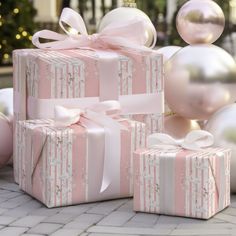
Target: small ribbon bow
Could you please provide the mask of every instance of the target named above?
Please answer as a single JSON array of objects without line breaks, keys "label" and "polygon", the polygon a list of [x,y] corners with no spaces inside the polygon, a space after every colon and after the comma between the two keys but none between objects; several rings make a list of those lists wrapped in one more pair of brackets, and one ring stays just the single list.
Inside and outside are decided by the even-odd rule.
[{"label": "small ribbon bow", "polygon": [[105,101],[99,103],[84,110],[80,109],[69,109],[62,106],[55,106],[54,115],[54,121],[56,126],[62,127],[66,127],[70,126],[79,122],[81,115],[87,116],[85,115],[90,111],[94,112],[98,114],[108,115],[110,116],[114,114],[115,115],[116,115],[120,112],[121,108],[120,103],[117,101]]},{"label": "small ribbon bow", "polygon": [[[144,46],[147,41],[147,37],[144,30],[148,27],[151,27],[154,37],[152,48],[155,46],[157,36],[155,28],[150,22],[144,19],[136,18],[132,20],[124,22],[125,23],[115,22],[111,23],[106,27],[99,33],[91,35],[88,34],[83,18],[79,14],[73,10],[69,8],[64,8],[62,12],[59,20],[59,24],[62,29],[66,34],[60,34],[49,30],[45,30],[39,31],[34,34],[32,39],[32,43],[37,47],[41,49],[72,49],[79,48],[83,49],[94,48],[108,48],[113,47],[117,48],[124,47],[138,49],[148,49]],[[40,43],[39,39],[42,38],[49,40],[55,40],[52,42]]]},{"label": "small ribbon bow", "polygon": [[[97,104],[93,106],[89,107],[84,110],[80,109],[69,109],[62,106],[55,106],[55,114],[54,118],[55,126],[62,127],[67,127],[77,123],[80,121],[81,116],[97,123],[104,127],[105,132],[104,147],[104,160],[103,175],[101,187],[100,192],[104,192],[110,185],[112,182],[112,180],[116,180],[115,183],[119,182],[119,178],[117,176],[115,171],[111,171],[112,167],[112,163],[116,163],[118,157],[120,158],[119,154],[120,148],[120,131],[123,127],[119,122],[119,120],[113,120],[111,115],[117,115],[121,111],[121,107],[119,101],[105,101]],[[96,151],[94,145],[90,143],[91,154],[93,150],[96,154]],[[96,128],[93,128],[97,136]],[[91,155],[96,155],[95,153]]]},{"label": "small ribbon bow", "polygon": [[178,140],[174,138],[167,134],[161,133],[156,133],[149,136],[148,139],[147,144],[148,142],[148,148],[170,149],[174,147],[181,147],[185,149],[195,151],[199,151],[203,148],[209,147],[213,145],[214,143],[214,139],[213,135],[206,131],[200,130],[195,130],[197,131],[192,131],[183,139]]}]

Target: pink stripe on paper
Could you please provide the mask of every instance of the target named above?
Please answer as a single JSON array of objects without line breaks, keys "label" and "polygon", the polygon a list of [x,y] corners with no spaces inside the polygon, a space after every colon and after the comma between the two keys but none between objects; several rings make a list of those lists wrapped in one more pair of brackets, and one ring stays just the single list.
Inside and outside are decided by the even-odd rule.
[{"label": "pink stripe on paper", "polygon": [[72,171],[73,175],[72,182],[73,180],[72,189],[72,202],[74,203],[78,203],[78,200],[83,203],[86,199],[86,192],[85,194],[86,188],[86,180],[87,176],[86,169],[86,159],[87,155],[86,150],[86,136],[87,136],[85,128],[82,127],[77,125],[75,125],[71,127],[74,131],[73,137],[74,135],[73,144],[73,156],[72,163],[73,169]]},{"label": "pink stripe on paper", "polygon": [[140,186],[141,182],[140,179],[140,175],[143,173],[140,173],[140,161],[142,161],[142,160],[141,156],[137,153],[134,153],[134,157],[133,155],[134,161],[134,197],[135,195],[134,204],[134,210],[137,211],[141,209],[141,205],[140,192]]},{"label": "pink stripe on paper", "polygon": [[[129,131],[123,130],[121,133],[121,156],[120,173],[121,171],[120,178],[120,186],[121,196],[124,195],[126,195],[129,191],[130,193],[130,187],[131,169],[130,163],[131,147],[131,135],[132,129],[130,126]],[[125,121],[121,123],[123,124],[127,124],[124,126],[128,127],[128,123],[129,122]],[[129,151],[130,149],[130,153]]]},{"label": "pink stripe on paper", "polygon": [[[221,181],[220,177],[221,175],[221,171],[225,171],[226,170],[221,170],[220,167],[221,167],[220,162],[221,162],[221,158],[219,158],[216,156],[214,156],[216,166],[215,171],[216,169],[215,174],[215,176],[214,175],[213,178],[215,177],[216,178],[216,184],[215,188],[216,186],[215,202],[215,211],[216,213],[219,209],[219,194]],[[224,160],[224,157],[223,158]]]},{"label": "pink stripe on paper", "polygon": [[181,151],[177,154],[176,158],[175,167],[175,193],[176,195],[172,197],[175,197],[175,214],[177,215],[184,216],[185,214],[185,191],[183,191],[183,178],[184,180],[186,176],[185,175],[186,163],[185,159],[189,152],[187,151]]}]

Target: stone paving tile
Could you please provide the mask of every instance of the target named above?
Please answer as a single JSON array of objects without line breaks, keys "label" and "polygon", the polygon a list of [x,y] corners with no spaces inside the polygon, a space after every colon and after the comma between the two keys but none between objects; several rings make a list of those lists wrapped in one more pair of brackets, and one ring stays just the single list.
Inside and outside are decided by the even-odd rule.
[{"label": "stone paving tile", "polygon": [[226,215],[228,214],[219,213],[219,214],[215,216],[215,218],[226,221],[227,222],[231,223],[236,224],[236,216]]},{"label": "stone paving tile", "polygon": [[73,206],[49,209],[23,192],[19,190],[18,186],[12,182],[12,170],[8,168],[5,172],[0,171],[0,175],[3,179],[0,178],[0,236],[65,236],[120,236],[118,235],[138,236],[142,235],[149,236],[153,235],[198,236],[206,236],[210,235],[215,236],[219,235],[223,236],[236,235],[236,195],[232,196],[231,201],[232,203],[230,207],[209,220],[201,220],[185,218],[133,212],[133,201],[130,199],[125,199],[103,202],[99,203],[83,204],[77,206]]},{"label": "stone paving tile", "polygon": [[[31,234],[25,233],[20,236],[45,236],[47,235],[39,234]],[[68,234],[67,236],[69,236]]]},{"label": "stone paving tile", "polygon": [[210,224],[206,223],[208,224],[179,224],[176,229],[236,229],[236,225],[235,224],[227,223]]},{"label": "stone paving tile", "polygon": [[52,216],[48,217],[43,220],[43,222],[50,223],[52,223],[65,224],[69,222],[73,219],[75,218],[75,216],[71,214],[61,213],[57,214],[56,214]]},{"label": "stone paving tile", "polygon": [[3,236],[19,236],[21,235],[28,230],[28,228],[18,227],[7,227],[0,230],[0,235]]},{"label": "stone paving tile", "polygon": [[172,230],[166,229],[160,229],[142,228],[121,227],[116,227],[102,226],[93,226],[87,230],[87,232],[104,234],[114,234],[137,235],[168,235],[170,234]]},{"label": "stone paving tile", "polygon": [[0,196],[3,194],[9,193],[10,191],[2,189],[1,188],[0,186]]},{"label": "stone paving tile", "polygon": [[137,213],[132,219],[125,224],[125,227],[136,227],[140,228],[141,227],[146,228],[153,227],[155,225],[159,218],[159,215],[143,213]]},{"label": "stone paving tile", "polygon": [[226,214],[236,216],[236,208],[230,207],[225,210],[221,212],[224,214]]},{"label": "stone paving tile", "polygon": [[121,226],[123,225],[132,218],[135,214],[134,212],[122,212],[117,211],[113,212],[107,216],[98,223],[98,225],[111,226]]},{"label": "stone paving tile", "polygon": [[5,183],[1,184],[0,182],[1,189],[12,191],[19,192],[21,193],[23,191],[18,187],[20,186],[14,183],[12,183],[6,182],[8,183],[3,184]]},{"label": "stone paving tile", "polygon": [[1,215],[7,212],[9,210],[5,208],[0,208],[0,215]]},{"label": "stone paving tile", "polygon": [[52,216],[60,212],[62,210],[59,208],[55,208],[49,209],[43,206],[44,207],[42,207],[31,212],[31,215],[46,216]]},{"label": "stone paving tile", "polygon": [[9,200],[8,198],[2,197],[0,195],[0,203],[5,202]]},{"label": "stone paving tile", "polygon": [[[92,233],[88,235],[91,236],[121,236],[121,234],[112,234],[114,233],[110,234],[104,234],[96,233]],[[137,235],[131,234],[133,235],[129,234],[129,236],[139,236]],[[122,235],[124,235],[123,233]]]},{"label": "stone paving tile", "polygon": [[4,216],[0,216],[0,225],[8,225],[14,221],[18,220],[17,219],[16,217]]},{"label": "stone paving tile", "polygon": [[73,229],[59,229],[59,230],[50,235],[51,236],[77,236],[81,235],[82,232],[83,234],[83,230]]},{"label": "stone paving tile", "polygon": [[204,222],[207,224],[209,223],[209,224],[213,223],[217,224],[218,223],[226,223],[226,221],[220,219],[214,218],[212,218]]},{"label": "stone paving tile", "polygon": [[185,223],[194,224],[202,224],[206,222],[207,221],[199,219],[185,218],[181,217],[167,216],[161,215],[158,220],[157,223],[158,224],[181,224]]},{"label": "stone paving tile", "polygon": [[215,235],[217,234],[222,236],[229,235],[232,233],[232,230],[226,229],[184,229],[186,230],[180,229],[175,229],[177,230],[173,230],[170,235],[181,236],[185,236],[208,235]]},{"label": "stone paving tile", "polygon": [[33,227],[42,222],[45,218],[45,216],[27,216],[22,218],[21,218],[18,220],[12,223],[10,226],[26,227],[32,228],[30,227]]},{"label": "stone paving tile", "polygon": [[74,219],[75,220],[65,225],[64,228],[71,229],[79,229],[84,230],[100,221],[104,216],[103,215],[93,214],[83,214],[81,215]]},{"label": "stone paving tile", "polygon": [[156,226],[155,224],[153,228],[156,229],[165,229],[174,230],[175,229],[180,225],[176,224],[156,224]]},{"label": "stone paving tile", "polygon": [[88,211],[92,208],[98,205],[100,203],[93,203],[89,204],[84,204],[75,206],[71,206],[65,207],[61,210],[61,213],[71,214],[78,215],[82,214]]},{"label": "stone paving tile", "polygon": [[0,204],[1,209],[2,208],[5,208],[12,209],[17,207],[31,200],[32,198],[30,196],[26,195],[21,195],[19,196],[18,196],[9,200],[9,201],[4,202]]},{"label": "stone paving tile", "polygon": [[128,201],[128,199],[122,199],[120,200],[108,201],[100,203],[94,207],[90,209],[87,213],[102,214],[106,215],[117,209]]},{"label": "stone paving tile", "polygon": [[117,209],[117,211],[119,211],[132,212],[133,210],[133,200],[130,200]]},{"label": "stone paving tile", "polygon": [[14,198],[23,194],[19,192],[6,191],[6,192],[1,194],[0,192],[0,198],[3,199],[8,200],[12,198]]},{"label": "stone paving tile", "polygon": [[58,230],[58,229],[62,227],[62,225],[60,224],[43,223],[42,223],[39,224],[32,228],[28,231],[29,233],[44,234],[51,234]]},{"label": "stone paving tile", "polygon": [[19,217],[23,217],[27,215],[36,209],[38,209],[43,205],[37,201],[33,200],[31,200],[13,209],[11,209],[3,214],[5,215]]}]

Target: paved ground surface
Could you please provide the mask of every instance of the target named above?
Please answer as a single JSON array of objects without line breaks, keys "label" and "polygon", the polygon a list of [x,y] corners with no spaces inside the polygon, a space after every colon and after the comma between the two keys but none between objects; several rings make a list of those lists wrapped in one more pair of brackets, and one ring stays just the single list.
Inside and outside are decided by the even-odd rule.
[{"label": "paved ground surface", "polygon": [[132,210],[132,199],[125,199],[92,204],[87,204],[76,206],[52,209],[48,209],[38,202],[22,192],[14,182],[13,177],[12,168],[6,167],[0,171],[0,236],[16,236],[20,235],[27,236],[38,236],[42,235],[59,236],[75,236],[79,235],[86,236],[109,236],[130,235],[128,236],[139,235],[174,235],[182,236],[187,235],[191,236],[208,235],[221,236],[232,235],[236,235],[236,196],[232,196],[232,203],[230,207],[213,218],[208,221],[199,220],[155,215],[142,213],[134,213]]}]

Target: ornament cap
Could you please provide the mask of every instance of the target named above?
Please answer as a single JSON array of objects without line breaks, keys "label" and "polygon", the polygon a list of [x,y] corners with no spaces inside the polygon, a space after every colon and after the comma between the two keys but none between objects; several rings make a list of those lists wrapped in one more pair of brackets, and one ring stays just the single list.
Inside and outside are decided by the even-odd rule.
[{"label": "ornament cap", "polygon": [[123,0],[123,7],[131,7],[136,8],[137,7],[136,0]]}]

